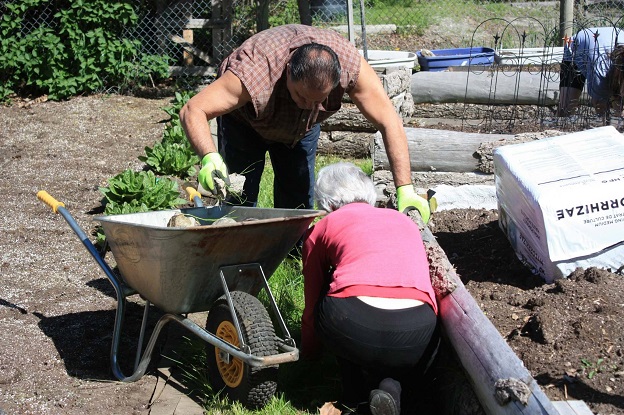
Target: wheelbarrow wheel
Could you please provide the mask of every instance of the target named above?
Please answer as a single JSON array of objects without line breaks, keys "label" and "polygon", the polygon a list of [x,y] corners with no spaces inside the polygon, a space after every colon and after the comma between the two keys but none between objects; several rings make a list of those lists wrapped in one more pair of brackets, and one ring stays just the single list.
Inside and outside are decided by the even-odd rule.
[{"label": "wheelbarrow wheel", "polygon": [[[214,390],[224,390],[229,397],[239,401],[244,405],[251,408],[263,407],[275,393],[277,386],[278,366],[260,367],[252,367],[241,360],[223,352],[219,348],[209,344],[207,351],[209,381]],[[230,295],[240,324],[244,342],[250,349],[251,354],[258,356],[267,356],[276,354],[278,350],[273,325],[266,309],[256,297],[241,291],[232,291]],[[226,297],[222,296],[214,303],[209,312],[207,320],[207,330],[211,333],[235,346],[241,346]]]}]

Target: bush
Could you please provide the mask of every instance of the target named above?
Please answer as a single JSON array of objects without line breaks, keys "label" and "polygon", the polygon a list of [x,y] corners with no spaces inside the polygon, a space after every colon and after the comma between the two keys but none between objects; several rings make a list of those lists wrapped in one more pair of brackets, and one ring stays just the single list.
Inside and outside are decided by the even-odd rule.
[{"label": "bush", "polygon": [[[149,55],[140,52],[141,42],[122,37],[125,30],[136,25],[138,18],[129,1],[87,0],[75,0],[70,2],[42,0],[16,0],[4,4],[5,9],[0,23],[0,101],[5,100],[10,94],[17,93],[21,95],[40,95],[47,94],[49,99],[55,100],[64,99],[77,94],[100,91],[109,86],[115,86],[124,89],[168,76],[168,57]],[[52,23],[39,23],[39,16],[51,11],[53,15]]]}]

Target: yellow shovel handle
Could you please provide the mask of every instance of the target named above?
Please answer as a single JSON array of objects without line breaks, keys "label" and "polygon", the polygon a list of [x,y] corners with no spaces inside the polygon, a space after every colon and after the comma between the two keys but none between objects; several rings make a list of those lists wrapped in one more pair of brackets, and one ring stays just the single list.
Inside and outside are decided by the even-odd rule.
[{"label": "yellow shovel handle", "polygon": [[201,200],[201,193],[194,188],[190,186],[189,186],[185,189],[189,196],[189,201],[193,202],[195,197],[199,197]]}]

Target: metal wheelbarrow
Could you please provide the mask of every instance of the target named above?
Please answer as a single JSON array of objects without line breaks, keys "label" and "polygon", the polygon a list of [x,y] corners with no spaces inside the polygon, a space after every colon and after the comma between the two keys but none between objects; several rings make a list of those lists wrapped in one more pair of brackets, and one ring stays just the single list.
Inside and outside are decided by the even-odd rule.
[{"label": "metal wheelbarrow", "polygon": [[[63,216],[109,279],[116,292],[117,306],[110,357],[114,376],[124,382],[135,382],[145,374],[159,333],[168,322],[176,321],[208,344],[208,378],[214,390],[224,390],[228,396],[250,407],[262,407],[275,393],[277,386],[277,371],[279,364],[298,360],[299,352],[280,313],[267,281],[315,218],[326,213],[318,210],[273,209],[227,206],[203,207],[198,196],[193,197],[197,207],[191,208],[94,217],[102,226],[121,277],[117,276],[65,207],[45,191],[39,191],[37,197]],[[120,368],[118,354],[127,298],[136,293],[146,300],[133,373],[127,377]],[[166,313],[157,321],[145,349],[143,345],[150,303]],[[196,218],[200,225],[182,228],[167,227],[170,217],[180,213]],[[264,288],[283,337],[277,336],[268,312],[256,295]],[[208,311],[206,329],[202,328],[188,318],[187,313]],[[222,226],[210,226],[214,221],[224,217],[235,219],[233,223]]]}]

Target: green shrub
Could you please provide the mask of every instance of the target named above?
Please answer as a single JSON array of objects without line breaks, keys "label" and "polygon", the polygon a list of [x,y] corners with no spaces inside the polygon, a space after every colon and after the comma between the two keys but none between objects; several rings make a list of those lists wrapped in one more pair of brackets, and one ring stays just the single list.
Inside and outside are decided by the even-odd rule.
[{"label": "green shrub", "polygon": [[[0,100],[5,100],[12,92],[24,95],[40,95],[47,94],[49,99],[55,100],[64,99],[77,94],[95,92],[111,85],[123,89],[168,76],[168,57],[149,55],[140,52],[141,44],[138,40],[131,40],[121,36],[125,31],[136,25],[138,18],[129,0],[112,1],[104,0],[75,0],[68,3],[58,3],[52,23],[39,23],[31,20],[45,8],[55,8],[45,0],[17,0],[5,3],[5,10],[0,23]],[[40,24],[31,30],[26,29],[36,24]]]}]

